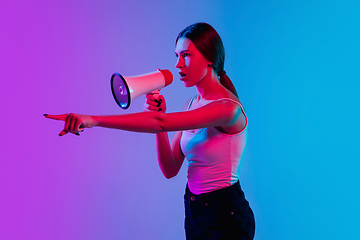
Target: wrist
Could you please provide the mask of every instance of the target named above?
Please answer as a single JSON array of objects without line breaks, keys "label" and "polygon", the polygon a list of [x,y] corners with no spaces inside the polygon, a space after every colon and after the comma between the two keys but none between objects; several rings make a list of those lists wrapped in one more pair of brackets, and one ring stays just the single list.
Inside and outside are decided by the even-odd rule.
[{"label": "wrist", "polygon": [[100,121],[99,116],[93,115],[89,116],[91,117],[91,127],[98,126],[99,124],[99,119]]}]

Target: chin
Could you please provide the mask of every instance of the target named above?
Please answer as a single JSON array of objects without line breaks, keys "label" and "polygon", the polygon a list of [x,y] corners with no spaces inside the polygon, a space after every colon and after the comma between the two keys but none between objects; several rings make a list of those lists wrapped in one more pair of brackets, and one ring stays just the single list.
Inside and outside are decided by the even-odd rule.
[{"label": "chin", "polygon": [[190,79],[185,79],[187,80],[183,80],[183,83],[185,87],[192,87],[196,85],[193,80],[192,82]]},{"label": "chin", "polygon": [[187,82],[183,82],[184,86],[187,88],[193,87],[194,85]]}]

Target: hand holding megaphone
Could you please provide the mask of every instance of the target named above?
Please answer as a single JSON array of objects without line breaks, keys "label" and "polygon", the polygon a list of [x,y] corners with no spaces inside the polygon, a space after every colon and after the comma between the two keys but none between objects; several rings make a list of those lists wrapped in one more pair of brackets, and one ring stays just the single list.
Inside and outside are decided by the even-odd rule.
[{"label": "hand holding megaphone", "polygon": [[158,69],[157,71],[141,75],[129,77],[124,77],[118,73],[114,73],[111,78],[111,85],[112,93],[116,102],[121,108],[126,109],[130,106],[131,101],[140,96],[147,93],[158,90],[171,84],[173,80],[173,74],[168,70],[162,70]]},{"label": "hand holding megaphone", "polygon": [[146,94],[146,101],[144,105],[144,111],[153,111],[162,112],[166,112],[166,103],[163,95],[159,95],[159,90],[158,92],[156,91]]}]

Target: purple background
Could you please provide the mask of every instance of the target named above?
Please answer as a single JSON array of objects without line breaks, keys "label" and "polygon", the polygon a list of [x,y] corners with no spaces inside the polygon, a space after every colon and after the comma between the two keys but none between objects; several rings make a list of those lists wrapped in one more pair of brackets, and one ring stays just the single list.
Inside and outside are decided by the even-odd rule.
[{"label": "purple background", "polygon": [[145,97],[136,98],[129,110],[124,111],[115,104],[110,91],[110,77],[115,71],[127,76],[151,72],[159,68],[171,70],[175,76],[173,84],[162,90],[167,100],[169,112],[181,110],[186,100],[195,94],[195,89],[186,89],[178,79],[175,67],[174,42],[179,31],[195,22],[204,21],[213,25],[223,38],[226,50],[225,69],[237,88],[249,119],[249,139],[241,172],[242,186],[255,213],[257,226],[256,239],[292,240],[301,239],[354,239],[358,238],[359,194],[359,81],[360,3],[356,1],[229,1],[212,0],[190,1],[84,1],[6,0],[0,2],[0,90],[1,112],[0,197],[0,239],[51,239],[55,240],[102,239],[184,239],[183,220],[183,194],[186,183],[186,163],[177,177],[167,181],[162,175],[157,164],[154,135],[95,128],[86,130],[80,137],[73,135],[58,137],[63,123],[44,119],[42,113],[57,114],[71,112],[91,114],[119,114],[142,111]]}]

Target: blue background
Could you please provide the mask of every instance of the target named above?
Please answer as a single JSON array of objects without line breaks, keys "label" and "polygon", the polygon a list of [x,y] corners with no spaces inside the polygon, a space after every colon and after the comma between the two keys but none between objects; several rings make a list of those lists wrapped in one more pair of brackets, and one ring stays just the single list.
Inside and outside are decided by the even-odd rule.
[{"label": "blue background", "polygon": [[129,110],[124,111],[115,104],[109,86],[110,77],[114,71],[129,76],[155,71],[158,67],[174,72],[174,83],[162,90],[167,100],[169,112],[181,110],[186,100],[195,94],[195,89],[186,89],[179,80],[175,67],[174,44],[177,34],[185,27],[195,22],[204,21],[214,26],[222,37],[226,51],[225,69],[237,88],[249,120],[248,142],[241,170],[241,183],[256,216],[256,239],[292,240],[301,239],[358,239],[359,207],[359,107],[360,1],[228,1],[212,0],[156,1],[36,0],[32,1],[14,0],[0,2],[0,77],[2,86],[0,90],[1,111],[0,226],[0,239],[160,239],[185,239],[183,227],[183,194],[186,183],[186,163],[176,178],[165,180],[157,166],[154,135],[95,128],[86,130],[80,137],[74,135],[58,138],[63,123],[48,120],[42,117],[43,113],[57,114],[68,112],[95,114],[121,114],[142,111],[145,97],[140,97],[134,101]]}]

